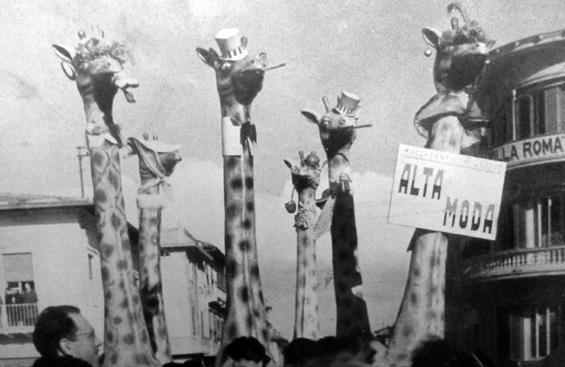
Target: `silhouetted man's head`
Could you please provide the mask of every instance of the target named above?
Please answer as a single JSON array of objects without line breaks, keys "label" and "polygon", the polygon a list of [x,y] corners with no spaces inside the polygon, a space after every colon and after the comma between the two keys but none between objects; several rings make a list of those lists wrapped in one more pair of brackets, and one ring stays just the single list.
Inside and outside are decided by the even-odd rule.
[{"label": "silhouetted man's head", "polygon": [[85,361],[89,363],[93,366],[97,366],[98,350],[102,342],[95,334],[94,330],[90,323],[81,315],[79,308],[72,306],[64,305],[62,306],[52,306],[45,309],[39,314],[33,335],[33,343],[41,356],[50,359],[66,356],[71,356]]}]

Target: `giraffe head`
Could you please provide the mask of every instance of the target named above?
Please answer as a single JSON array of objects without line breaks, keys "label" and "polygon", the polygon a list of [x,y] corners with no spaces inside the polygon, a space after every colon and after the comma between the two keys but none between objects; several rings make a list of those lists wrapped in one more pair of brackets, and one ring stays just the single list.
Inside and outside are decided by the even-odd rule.
[{"label": "giraffe head", "polygon": [[176,165],[182,159],[178,154],[181,145],[176,145],[166,144],[159,141],[155,135],[151,140],[148,134],[144,134],[142,139],[132,137],[128,138],[128,145],[132,148],[133,152],[139,156],[139,161],[140,173],[143,178],[152,179],[161,179],[171,175]]},{"label": "giraffe head", "polygon": [[305,116],[308,121],[318,125],[321,140],[328,157],[333,157],[341,148],[349,148],[353,143],[356,137],[356,129],[371,126],[371,124],[358,125],[358,114],[360,98],[351,92],[343,91],[337,102],[336,107],[330,109],[327,97],[322,98],[325,108],[325,114],[321,117],[315,112],[308,110],[302,110],[301,113]]},{"label": "giraffe head", "polygon": [[321,169],[320,164],[320,160],[316,153],[312,152],[304,158],[304,154],[301,150],[299,153],[300,161],[298,165],[287,160],[283,161],[291,171],[293,185],[298,192],[309,187],[315,189],[319,186]]},{"label": "giraffe head", "polygon": [[[423,37],[436,51],[436,57],[434,67],[434,83],[438,92],[445,93],[461,91],[472,86],[482,71],[486,61],[488,52],[494,44],[494,40],[490,39],[475,20],[470,20],[463,8],[457,3],[450,3],[447,8],[450,14],[454,9],[459,11],[464,24],[460,25],[459,17],[451,17],[451,30],[440,32],[432,28],[426,27],[422,30]],[[427,50],[426,55],[430,55],[431,51]]]},{"label": "giraffe head", "polygon": [[208,65],[214,69],[216,76],[217,88],[222,108],[222,115],[230,117],[239,124],[246,122],[246,117],[237,111],[239,106],[248,107],[262,88],[264,74],[268,65],[266,53],[262,52],[254,57],[249,56],[247,49],[247,37],[240,35],[239,30],[229,27],[218,32],[215,37],[221,52],[220,56],[212,47],[207,50],[200,48],[196,49],[198,56]]},{"label": "giraffe head", "polygon": [[[89,126],[88,132],[94,135],[102,134],[109,129],[111,135],[121,146],[121,140],[118,127],[114,123],[112,117],[112,106],[114,97],[118,90],[122,90],[128,102],[135,102],[133,95],[127,89],[138,87],[138,81],[127,76],[124,71],[124,64],[126,60],[126,53],[124,45],[118,42],[109,42],[105,40],[103,31],[98,29],[97,34],[88,36],[84,30],[78,31],[79,43],[72,49],[59,45],[53,44],[57,56],[62,60],[61,66],[66,76],[76,82],[79,92],[83,98],[85,105],[95,105],[103,114],[103,119],[106,126]],[[95,120],[86,122],[96,124]]]}]

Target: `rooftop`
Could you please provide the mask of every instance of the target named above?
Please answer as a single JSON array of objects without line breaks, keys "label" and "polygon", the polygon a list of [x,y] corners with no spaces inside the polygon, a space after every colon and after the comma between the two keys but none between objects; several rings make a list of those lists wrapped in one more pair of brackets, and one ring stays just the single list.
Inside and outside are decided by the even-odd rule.
[{"label": "rooftop", "polygon": [[67,197],[61,196],[42,195],[32,194],[24,194],[4,193],[0,193],[0,210],[27,209],[61,207],[88,206],[93,204],[90,198]]}]

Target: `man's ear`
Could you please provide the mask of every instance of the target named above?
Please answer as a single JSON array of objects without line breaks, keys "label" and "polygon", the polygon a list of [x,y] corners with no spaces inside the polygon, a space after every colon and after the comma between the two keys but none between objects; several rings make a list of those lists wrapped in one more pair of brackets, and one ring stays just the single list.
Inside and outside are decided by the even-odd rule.
[{"label": "man's ear", "polygon": [[59,342],[59,348],[61,352],[65,355],[70,355],[72,352],[71,340],[67,338],[62,338]]}]

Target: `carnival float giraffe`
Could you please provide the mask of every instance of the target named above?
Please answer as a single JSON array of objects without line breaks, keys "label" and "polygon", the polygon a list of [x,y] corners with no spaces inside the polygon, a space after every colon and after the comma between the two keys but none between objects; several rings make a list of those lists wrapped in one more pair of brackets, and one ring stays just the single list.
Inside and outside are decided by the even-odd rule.
[{"label": "carnival float giraffe", "polygon": [[[460,5],[453,3],[447,7],[449,13],[457,9],[464,20],[464,25],[460,26],[458,17],[451,18],[451,30],[441,33],[428,27],[422,30],[425,40],[436,49],[436,57],[434,67],[434,82],[438,93],[416,113],[415,122],[417,129],[427,137],[426,148],[456,153],[472,152],[479,142],[487,122],[474,102],[472,94],[475,85],[486,64],[488,50],[493,46],[494,41],[490,40],[475,21],[471,21]],[[412,352],[421,342],[432,337],[444,338],[445,290],[445,274],[448,238],[445,234],[417,229],[413,237],[409,248],[412,252],[407,282],[391,340],[385,357],[387,364],[395,366],[409,366]]]},{"label": "carnival float giraffe", "polygon": [[240,35],[239,30],[231,27],[220,31],[214,36],[222,54],[219,56],[212,47],[208,50],[197,48],[197,54],[205,63],[214,69],[221,109],[222,145],[224,176],[225,239],[227,294],[227,316],[223,329],[221,346],[216,359],[216,365],[222,365],[226,359],[223,351],[226,345],[236,338],[242,336],[255,336],[268,350],[269,336],[257,257],[254,188],[253,158],[250,145],[256,141],[255,125],[251,124],[250,107],[252,102],[261,89],[267,65],[266,53],[261,53],[254,57],[249,57],[247,49],[247,38]]},{"label": "carnival float giraffe", "polygon": [[171,175],[180,158],[177,153],[181,146],[165,144],[154,138],[150,140],[147,134],[141,139],[129,137],[127,142],[139,159],[139,171],[141,182],[137,197],[137,205],[139,209],[139,264],[140,280],[139,289],[143,308],[143,312],[152,347],[157,360],[162,364],[172,361],[171,349],[168,334],[163,300],[160,258],[161,212],[166,203],[166,192],[169,186],[165,179]]},{"label": "carnival float giraffe", "polygon": [[329,212],[331,216],[332,261],[337,314],[336,336],[348,336],[353,333],[365,332],[371,333],[366,304],[363,298],[362,287],[362,279],[357,260],[357,236],[355,219],[353,195],[350,189],[350,167],[349,152],[355,138],[357,128],[370,126],[370,124],[357,125],[360,98],[352,93],[344,91],[338,99],[336,108],[330,109],[327,97],[323,98],[326,111],[324,116],[320,118],[316,113],[308,110],[303,110],[302,114],[311,122],[318,126],[322,144],[327,155],[330,196],[327,200],[319,220],[324,220],[324,212]]},{"label": "carnival float giraffe", "polygon": [[83,31],[79,31],[80,42],[73,51],[59,45],[53,45],[57,54],[62,60],[62,67],[67,77],[75,81],[83,101],[86,118],[86,137],[91,163],[91,170],[93,186],[93,197],[96,219],[97,236],[101,257],[101,269],[104,298],[105,319],[104,340],[104,367],[145,366],[159,366],[152,353],[148,334],[143,317],[139,293],[134,283],[131,246],[129,241],[121,180],[121,173],[119,147],[122,143],[117,126],[113,123],[112,106],[114,97],[119,88],[123,91],[128,102],[134,102],[133,95],[126,89],[138,86],[138,82],[125,76],[123,66],[125,59],[124,45],[116,42],[106,42],[103,37],[103,33],[100,29],[98,34],[89,36]]},{"label": "carnival float giraffe", "polygon": [[[298,195],[298,211],[295,217],[295,225],[297,236],[297,258],[295,311],[294,338],[306,338],[314,340],[318,339],[318,311],[316,265],[316,245],[313,230],[316,219],[316,207],[315,194],[320,182],[320,160],[314,151],[304,158],[303,151],[299,151],[300,163],[294,164],[287,160],[283,160],[291,171],[293,185]],[[296,211],[296,203],[292,201],[287,204],[287,210],[292,213]]]}]

